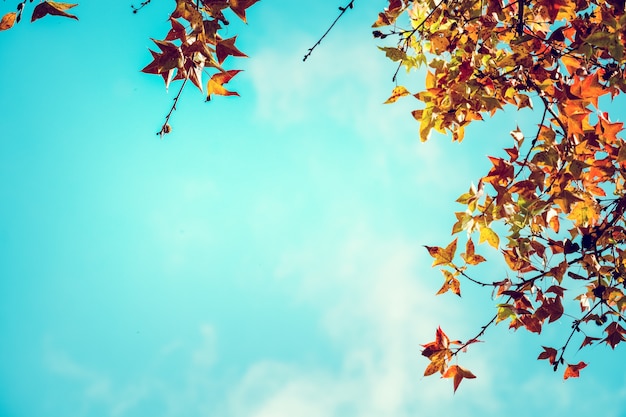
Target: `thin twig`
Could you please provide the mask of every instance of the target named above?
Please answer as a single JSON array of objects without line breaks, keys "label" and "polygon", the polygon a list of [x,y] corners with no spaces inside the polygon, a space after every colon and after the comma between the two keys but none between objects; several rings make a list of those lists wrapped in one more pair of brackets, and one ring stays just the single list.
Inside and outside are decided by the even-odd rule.
[{"label": "thin twig", "polygon": [[303,59],[303,62],[306,61],[316,47],[321,44],[321,42],[325,37],[331,30],[337,22],[343,15],[348,9],[352,9],[354,6],[354,1],[356,0],[351,0],[349,4],[344,7],[339,7],[340,13],[338,17],[337,17],[326,31],[320,38],[313,46],[314,47],[309,48]]},{"label": "thin twig", "polygon": [[[423,27],[426,22],[439,8],[442,4],[446,2],[446,0],[442,0],[437,4],[419,24],[413,29],[409,33],[401,43],[405,43],[404,44],[403,48],[407,50],[409,41],[413,35]],[[396,82],[397,76],[402,65],[402,61],[401,60],[392,78],[392,82]],[[408,32],[404,32],[405,35]]]},{"label": "thin twig", "polygon": [[173,101],[172,107],[166,116],[165,121],[160,131],[156,133],[163,139],[163,136],[171,131],[171,127],[168,123],[171,116],[173,112],[176,108],[177,103],[186,84],[189,78],[185,78],[176,96]]},{"label": "thin twig", "polygon": [[151,1],[152,0],[145,0],[140,3],[139,7],[135,7],[134,5],[131,5],[132,10],[133,8],[133,13],[136,14],[139,10],[148,5]]}]

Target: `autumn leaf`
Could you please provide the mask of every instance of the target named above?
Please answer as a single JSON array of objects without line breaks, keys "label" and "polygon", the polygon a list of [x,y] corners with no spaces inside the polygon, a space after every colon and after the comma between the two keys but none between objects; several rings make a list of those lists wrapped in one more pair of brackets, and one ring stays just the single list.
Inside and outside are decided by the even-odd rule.
[{"label": "autumn leaf", "polygon": [[556,361],[557,350],[553,348],[543,346],[544,352],[543,352],[539,355],[537,359],[539,360],[548,359],[550,364],[555,365]]},{"label": "autumn leaf", "polygon": [[487,260],[484,257],[475,253],[475,247],[472,240],[468,239],[466,243],[466,252],[461,254],[462,259],[469,265],[477,265]]},{"label": "autumn leaf", "polygon": [[440,289],[437,293],[437,295],[443,294],[449,290],[460,297],[461,296],[460,287],[460,283],[458,279],[449,271],[441,269],[444,276],[444,283]]},{"label": "autumn leaf", "polygon": [[605,342],[613,349],[621,342],[626,341],[626,338],[623,336],[626,334],[626,330],[616,322],[611,322],[604,331],[608,334],[603,340]]},{"label": "autumn leaf", "polygon": [[65,12],[65,11],[74,7],[79,4],[60,3],[51,1],[45,1],[40,3],[34,8],[31,20],[33,22],[49,14],[54,15],[66,17],[78,20],[76,16]]},{"label": "autumn leaf", "polygon": [[246,9],[254,4],[260,0],[230,0],[230,5],[231,9],[243,22],[247,22],[246,17]]},{"label": "autumn leaf", "polygon": [[235,95],[239,96],[238,92],[229,91],[224,88],[223,85],[229,82],[237,73],[241,72],[241,70],[228,70],[228,71],[217,73],[212,76],[209,80],[207,84],[207,96],[206,100],[209,101],[212,94],[218,95],[229,96]]},{"label": "autumn leaf", "polygon": [[585,336],[585,337],[580,347],[579,346],[579,350],[583,348],[585,346],[593,344],[596,341],[601,340],[601,338],[588,336]]},{"label": "autumn leaf", "polygon": [[392,91],[392,93],[390,97],[384,102],[384,104],[388,104],[396,102],[399,98],[405,96],[410,95],[410,93],[405,87],[401,86],[396,86]]},{"label": "autumn leaf", "polygon": [[451,365],[445,372],[442,377],[445,378],[454,378],[453,383],[455,393],[461,382],[464,378],[471,379],[477,378],[474,374],[468,370],[460,366],[456,365]]},{"label": "autumn leaf", "polygon": [[563,376],[564,380],[565,380],[571,377],[572,378],[578,378],[579,376],[579,371],[587,366],[587,364],[581,361],[577,364],[569,364],[566,369]]},{"label": "autumn leaf", "polygon": [[456,251],[457,243],[456,237],[446,248],[437,247],[425,246],[429,253],[434,259],[432,266],[451,263],[454,257]]},{"label": "autumn leaf", "polygon": [[497,250],[499,247],[499,238],[497,234],[490,228],[486,226],[482,226],[480,230],[479,244],[480,243],[486,242]]},{"label": "autumn leaf", "polygon": [[220,64],[229,56],[244,57],[248,57],[244,53],[239,50],[234,44],[236,40],[236,36],[230,38],[222,40],[218,40],[216,46],[216,54],[218,61]]},{"label": "autumn leaf", "polygon": [[7,30],[11,28],[14,24],[16,19],[16,12],[10,12],[6,14],[5,14],[0,21],[0,31]]}]

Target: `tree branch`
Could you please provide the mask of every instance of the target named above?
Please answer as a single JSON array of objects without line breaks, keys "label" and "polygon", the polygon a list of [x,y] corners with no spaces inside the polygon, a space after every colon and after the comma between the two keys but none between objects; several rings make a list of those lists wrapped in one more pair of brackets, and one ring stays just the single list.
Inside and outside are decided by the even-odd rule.
[{"label": "tree branch", "polygon": [[344,7],[339,7],[340,13],[337,17],[332,23],[326,31],[313,46],[309,48],[303,59],[303,62],[306,61],[316,47],[321,44],[322,41],[325,37],[331,30],[337,22],[343,15],[348,9],[352,9],[354,6],[354,1],[356,0],[352,0]]},{"label": "tree branch", "polygon": [[173,101],[172,107],[166,116],[165,121],[162,126],[160,131],[156,133],[162,138],[166,134],[170,133],[172,127],[168,123],[171,116],[174,110],[176,110],[176,106],[182,92],[189,78],[185,78],[176,96]]}]

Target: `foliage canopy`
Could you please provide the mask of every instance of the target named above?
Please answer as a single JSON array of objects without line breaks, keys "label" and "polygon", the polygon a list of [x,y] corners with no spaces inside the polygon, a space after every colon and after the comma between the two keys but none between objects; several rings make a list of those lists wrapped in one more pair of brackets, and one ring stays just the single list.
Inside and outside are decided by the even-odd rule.
[{"label": "foliage canopy", "polygon": [[[424,374],[452,378],[455,391],[464,378],[476,378],[471,371],[451,362],[480,338],[490,326],[504,321],[511,328],[540,334],[546,325],[571,319],[571,327],[561,347],[544,346],[537,359],[547,361],[555,371],[564,367],[563,378],[578,377],[586,362],[570,363],[566,356],[575,342],[580,349],[603,343],[614,349],[625,340],[626,282],[626,144],[620,136],[624,123],[614,122],[602,105],[626,90],[626,17],[624,0],[385,0],[373,26],[373,36],[378,39],[397,38],[396,45],[380,47],[388,58],[409,70],[419,69],[426,73],[424,90],[413,92],[397,84],[386,104],[411,96],[419,102],[412,115],[419,124],[419,138],[427,141],[433,131],[451,135],[454,141],[462,141],[468,124],[505,109],[536,108],[541,118],[535,130],[525,132],[512,126],[512,146],[490,158],[492,169],[456,201],[463,206],[452,227],[453,240],[444,247],[426,246],[435,266],[441,267],[443,282],[438,294],[449,292],[461,296],[461,281],[492,289],[496,310],[492,318],[467,341],[452,340],[438,327],[434,341],[424,344],[422,353],[429,361]],[[152,60],[142,71],[162,77],[166,86],[180,79],[181,85],[159,134],[170,133],[169,119],[188,80],[205,94],[208,101],[215,95],[239,95],[223,86],[241,71],[222,67],[227,57],[246,57],[235,45],[237,36],[225,39],[220,34],[231,14],[246,22],[246,10],[259,0],[176,0],[168,21],[166,38],[154,41],[157,51],[151,50]],[[476,252],[475,242],[496,248],[511,274],[493,283],[474,278],[473,268],[488,260]],[[31,22],[50,14],[79,20],[68,11],[77,5],[43,0],[33,7]],[[0,19],[0,30],[7,30],[19,21],[27,4],[24,0]],[[339,17],[355,6],[353,0],[340,9]],[[306,53],[306,59],[328,32]],[[211,70],[206,86],[202,74]],[[151,3],[145,0],[134,12]]]}]

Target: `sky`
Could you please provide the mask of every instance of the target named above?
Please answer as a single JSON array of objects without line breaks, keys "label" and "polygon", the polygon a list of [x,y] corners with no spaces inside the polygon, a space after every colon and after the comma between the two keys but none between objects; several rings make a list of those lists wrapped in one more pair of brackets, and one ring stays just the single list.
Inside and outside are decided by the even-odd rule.
[{"label": "sky", "polygon": [[[0,247],[0,417],[101,417],[284,417],[526,416],[536,414],[626,416],[626,368],[623,349],[596,348],[568,357],[589,362],[579,379],[565,381],[537,358],[543,344],[560,344],[572,325],[565,317],[539,337],[498,325],[458,360],[478,376],[453,392],[451,381],[422,376],[428,360],[420,355],[420,344],[431,341],[439,324],[453,338],[470,339],[494,313],[491,293],[462,282],[463,297],[434,295],[443,281],[423,245],[447,245],[458,204],[453,201],[491,167],[485,155],[497,153],[512,140],[508,133],[517,126],[532,129],[540,114],[510,111],[468,129],[461,145],[441,136],[422,144],[410,112],[416,104],[409,99],[383,106],[392,91],[395,67],[376,46],[369,27],[386,1],[356,2],[305,63],[301,59],[338,14],[338,1],[299,2],[263,0],[248,10],[248,25],[233,23],[231,33],[248,59],[227,58],[226,65],[244,70],[227,85],[242,97],[217,97],[206,104],[201,92],[186,88],[171,121],[173,132],[161,139],[156,135],[178,89],[175,83],[167,92],[160,78],[139,72],[150,60],[151,37],[164,37],[172,2],[154,2],[134,15],[128,2],[83,2],[73,10],[80,21],[49,16],[31,24],[27,18],[0,38]],[[498,258],[480,271],[486,281],[504,279],[507,271]],[[423,73],[400,74],[400,82],[413,89],[422,82]],[[481,244],[476,251],[493,257],[497,253]],[[13,9],[15,1],[0,4],[2,14]]]}]

